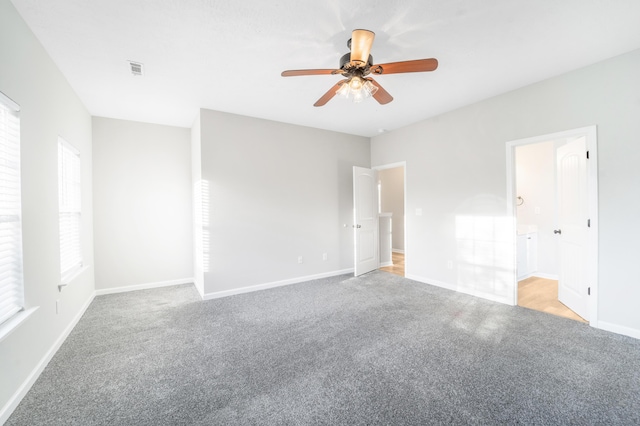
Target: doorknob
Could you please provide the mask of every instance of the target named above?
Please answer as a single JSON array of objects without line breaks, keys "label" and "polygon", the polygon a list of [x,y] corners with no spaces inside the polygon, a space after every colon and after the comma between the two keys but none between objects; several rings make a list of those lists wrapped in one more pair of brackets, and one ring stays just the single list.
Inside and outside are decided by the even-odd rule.
[{"label": "doorknob", "polygon": [[359,225],[353,225],[354,228],[361,228],[361,225],[357,224]]},{"label": "doorknob", "polygon": [[561,234],[561,230],[559,229],[553,231],[555,235],[556,234]]}]

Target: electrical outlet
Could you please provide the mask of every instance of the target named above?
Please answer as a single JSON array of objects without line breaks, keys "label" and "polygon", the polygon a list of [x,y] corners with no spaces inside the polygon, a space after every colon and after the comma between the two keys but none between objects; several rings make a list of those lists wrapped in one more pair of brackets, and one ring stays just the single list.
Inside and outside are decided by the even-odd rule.
[{"label": "electrical outlet", "polygon": [[327,261],[328,259],[328,255],[327,253],[323,253],[322,258],[323,261]]},{"label": "electrical outlet", "polygon": [[541,214],[541,210],[539,206],[536,206],[534,209],[534,214],[538,214],[537,215]]},{"label": "electrical outlet", "polygon": [[61,312],[61,301],[60,299],[56,299],[56,314],[60,314]]},{"label": "electrical outlet", "polygon": [[416,208],[415,211],[415,215],[418,216],[422,216],[422,208]]},{"label": "electrical outlet", "polygon": [[453,268],[453,262],[454,261],[450,260],[448,261],[447,262],[447,269],[452,270]]},{"label": "electrical outlet", "polygon": [[298,264],[302,264],[303,262],[303,256],[298,256]]}]

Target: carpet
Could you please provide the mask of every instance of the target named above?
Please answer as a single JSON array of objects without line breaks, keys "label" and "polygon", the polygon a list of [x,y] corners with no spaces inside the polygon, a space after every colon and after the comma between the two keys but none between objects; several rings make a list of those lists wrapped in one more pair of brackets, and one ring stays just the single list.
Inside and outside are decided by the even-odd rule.
[{"label": "carpet", "polygon": [[508,306],[412,281],[378,270],[360,277],[341,276],[203,302],[191,285],[98,296],[8,421],[7,425],[331,425],[520,424],[640,424],[640,340],[598,330],[581,323],[513,306]]}]

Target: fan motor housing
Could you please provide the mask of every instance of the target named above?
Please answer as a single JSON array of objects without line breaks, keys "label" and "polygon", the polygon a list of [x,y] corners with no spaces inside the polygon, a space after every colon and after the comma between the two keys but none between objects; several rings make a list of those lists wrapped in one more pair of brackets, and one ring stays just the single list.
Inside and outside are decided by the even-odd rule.
[{"label": "fan motor housing", "polygon": [[[349,52],[342,56],[340,60],[340,64],[339,68],[346,71],[347,70],[354,67],[350,65],[350,59],[351,53]],[[373,64],[373,59],[372,55],[369,55],[367,63],[364,67],[359,67],[362,68],[368,68],[372,66]]]}]

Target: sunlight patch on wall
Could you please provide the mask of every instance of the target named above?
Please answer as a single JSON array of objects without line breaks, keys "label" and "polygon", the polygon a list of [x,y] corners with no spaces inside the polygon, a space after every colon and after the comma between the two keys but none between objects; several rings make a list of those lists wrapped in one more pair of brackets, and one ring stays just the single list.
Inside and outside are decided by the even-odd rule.
[{"label": "sunlight patch on wall", "polygon": [[455,217],[457,260],[457,286],[486,293],[491,293],[497,296],[507,296],[511,293],[513,284],[513,274],[514,252],[512,230],[513,219],[505,216],[461,215]]},{"label": "sunlight patch on wall", "polygon": [[196,229],[199,234],[195,238],[196,254],[196,264],[200,266],[203,272],[210,272],[210,222],[209,218],[210,210],[210,201],[209,182],[206,180],[199,180],[195,186],[195,215]]}]

